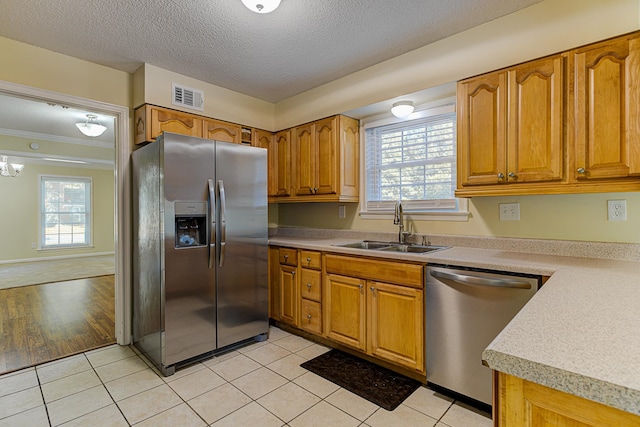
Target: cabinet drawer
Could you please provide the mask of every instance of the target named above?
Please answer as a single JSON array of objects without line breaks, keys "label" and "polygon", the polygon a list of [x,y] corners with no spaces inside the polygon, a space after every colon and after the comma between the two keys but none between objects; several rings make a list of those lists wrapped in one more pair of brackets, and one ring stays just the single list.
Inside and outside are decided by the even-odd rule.
[{"label": "cabinet drawer", "polygon": [[379,259],[370,259],[327,254],[325,260],[327,273],[333,273],[353,277],[403,285],[422,289],[424,286],[424,266],[420,264],[411,264],[400,262],[387,261]]},{"label": "cabinet drawer", "polygon": [[300,269],[300,278],[299,282],[300,290],[299,295],[303,298],[319,302],[321,301],[321,272],[316,270],[311,270],[304,268]]},{"label": "cabinet drawer", "polygon": [[300,250],[300,266],[306,268],[314,269],[319,270],[321,269],[321,253],[316,251]]},{"label": "cabinet drawer", "polygon": [[300,302],[300,312],[299,325],[303,330],[320,335],[322,331],[321,312],[321,304],[317,302],[301,299]]},{"label": "cabinet drawer", "polygon": [[298,262],[297,261],[297,249],[289,248],[279,248],[279,263],[282,264],[294,266],[297,266]]}]

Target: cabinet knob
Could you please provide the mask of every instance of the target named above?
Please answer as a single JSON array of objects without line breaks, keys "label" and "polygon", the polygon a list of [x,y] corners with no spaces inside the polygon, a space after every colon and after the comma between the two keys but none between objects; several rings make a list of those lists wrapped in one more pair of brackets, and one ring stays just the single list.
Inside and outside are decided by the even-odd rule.
[{"label": "cabinet knob", "polygon": [[585,173],[585,169],[583,167],[579,167],[577,170],[578,174],[583,174]]},{"label": "cabinet knob", "polygon": [[312,316],[311,314],[307,314],[306,318],[307,316],[307,319],[311,320]]},{"label": "cabinet knob", "polygon": [[371,286],[370,289],[372,292],[375,291],[375,287]]},{"label": "cabinet knob", "polygon": [[516,177],[515,173],[511,172],[510,171],[508,175],[510,178],[514,178]]},{"label": "cabinet knob", "polygon": [[307,259],[308,264],[310,264],[311,260],[311,259],[309,256]]},{"label": "cabinet knob", "polygon": [[309,290],[310,290],[312,286],[311,283],[307,283],[306,285],[308,289]]},{"label": "cabinet knob", "polygon": [[291,272],[292,276],[295,276],[296,273],[295,270]]},{"label": "cabinet knob", "polygon": [[361,291],[363,289],[363,285],[361,284],[359,284],[358,287]]},{"label": "cabinet knob", "polygon": [[498,173],[497,176],[499,179],[504,179],[504,174],[502,173]]},{"label": "cabinet knob", "polygon": [[317,187],[314,187],[314,193],[317,193],[318,189]]},{"label": "cabinet knob", "polygon": [[314,191],[313,187],[309,187],[310,194],[311,193],[315,192]]},{"label": "cabinet knob", "polygon": [[288,258],[288,255],[285,254],[284,256],[285,262]]}]

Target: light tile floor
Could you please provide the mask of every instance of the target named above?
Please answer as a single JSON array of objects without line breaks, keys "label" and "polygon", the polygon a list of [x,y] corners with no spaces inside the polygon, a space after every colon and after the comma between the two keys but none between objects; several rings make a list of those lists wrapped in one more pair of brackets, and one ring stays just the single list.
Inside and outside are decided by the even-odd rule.
[{"label": "light tile floor", "polygon": [[391,413],[300,367],[300,363],[324,353],[328,348],[272,327],[268,341],[250,345],[179,370],[170,377],[162,377],[135,348],[115,345],[88,352],[31,368],[0,376],[0,427],[79,426],[188,426],[234,427],[243,426],[277,427],[330,426],[378,427],[389,426],[459,427],[492,426],[492,420],[485,414],[424,387],[420,388]]}]

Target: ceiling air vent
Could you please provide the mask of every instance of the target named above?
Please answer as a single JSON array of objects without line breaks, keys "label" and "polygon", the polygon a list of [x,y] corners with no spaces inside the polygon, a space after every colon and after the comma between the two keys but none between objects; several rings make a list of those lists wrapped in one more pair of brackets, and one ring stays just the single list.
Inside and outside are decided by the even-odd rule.
[{"label": "ceiling air vent", "polygon": [[173,83],[172,87],[173,91],[173,95],[172,104],[178,106],[204,111],[204,92],[202,91]]}]

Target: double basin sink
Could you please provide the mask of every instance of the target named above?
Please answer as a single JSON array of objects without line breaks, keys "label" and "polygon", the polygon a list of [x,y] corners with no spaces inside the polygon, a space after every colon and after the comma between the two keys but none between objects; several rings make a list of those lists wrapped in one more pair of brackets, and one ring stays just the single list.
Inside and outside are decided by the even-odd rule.
[{"label": "double basin sink", "polygon": [[364,241],[342,244],[337,244],[333,246],[342,247],[360,249],[375,251],[384,251],[395,252],[414,253],[419,254],[428,253],[449,248],[446,246],[441,246],[425,245],[404,243],[363,240]]}]

